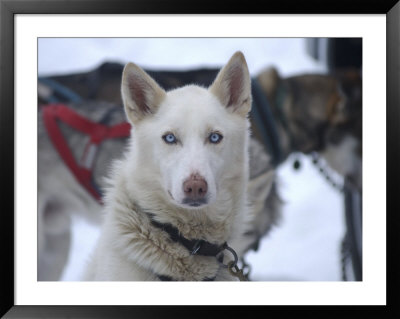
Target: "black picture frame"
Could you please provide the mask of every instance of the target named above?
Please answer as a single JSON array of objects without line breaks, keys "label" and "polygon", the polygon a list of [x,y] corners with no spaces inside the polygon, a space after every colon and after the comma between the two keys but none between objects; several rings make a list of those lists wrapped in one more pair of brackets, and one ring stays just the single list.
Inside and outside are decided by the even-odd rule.
[{"label": "black picture frame", "polygon": [[[282,0],[271,3],[246,1],[246,5],[234,4],[227,6],[227,2],[220,2],[205,0],[201,2],[149,0],[126,1],[122,0],[60,0],[44,1],[0,0],[1,41],[0,54],[0,180],[3,186],[1,197],[2,206],[0,239],[3,244],[1,250],[1,273],[0,277],[1,301],[0,315],[6,318],[127,318],[135,317],[144,318],[188,315],[195,317],[214,315],[225,317],[228,312],[234,312],[235,316],[247,316],[251,313],[261,311],[267,316],[289,316],[298,318],[325,315],[343,318],[359,316],[364,313],[376,318],[400,318],[400,313],[398,305],[399,263],[395,257],[396,243],[399,243],[397,218],[398,206],[395,200],[395,180],[398,176],[395,165],[399,162],[398,141],[400,125],[399,55],[400,42],[399,29],[400,4],[397,0],[387,1],[378,0],[320,1],[310,0],[306,1]],[[14,302],[14,191],[15,182],[14,149],[14,19],[16,14],[40,14],[127,14],[131,13],[140,14],[217,14],[226,13],[267,14],[290,13],[335,14],[386,14],[387,24],[387,132],[387,169],[387,211],[378,213],[386,213],[387,219],[387,306],[292,306],[288,307],[274,306],[218,307],[185,306],[181,307],[160,306],[16,306]]]}]

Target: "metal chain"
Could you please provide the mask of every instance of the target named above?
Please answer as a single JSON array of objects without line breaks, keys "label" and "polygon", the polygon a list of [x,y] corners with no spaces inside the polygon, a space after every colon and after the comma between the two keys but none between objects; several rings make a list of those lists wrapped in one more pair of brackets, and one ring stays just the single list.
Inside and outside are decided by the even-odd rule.
[{"label": "metal chain", "polygon": [[251,271],[251,266],[248,264],[246,262],[243,256],[240,260],[243,267],[242,268],[244,276],[249,280],[249,276]]},{"label": "metal chain", "polygon": [[328,183],[332,186],[337,190],[342,193],[344,192],[344,185],[340,185],[336,182],[334,180],[331,175],[323,165],[321,164],[319,155],[315,152],[313,152],[312,155],[312,161],[314,165],[318,167],[319,172],[324,176]]},{"label": "metal chain", "polygon": [[[316,152],[312,152],[312,161],[318,168],[320,172],[326,179],[329,184],[330,184],[337,190],[341,193],[344,194],[345,190],[345,185],[338,185],[329,174],[327,170],[321,165],[319,156]],[[348,280],[346,272],[346,266],[348,262],[348,260],[350,256],[349,248],[347,240],[347,235],[345,235],[342,241],[340,254],[341,252],[341,264],[342,278],[343,282]]]},{"label": "metal chain", "polygon": [[229,269],[230,274],[236,277],[241,281],[248,281],[248,279],[243,273],[243,269],[239,269],[239,268],[235,262],[236,261],[230,261],[227,266],[228,266],[228,271]]},{"label": "metal chain", "polygon": [[341,249],[341,253],[342,279],[344,281],[348,281],[347,275],[346,272],[346,266],[348,261],[349,255],[347,240],[347,236],[345,236],[342,241]]},{"label": "metal chain", "polygon": [[243,271],[248,265],[244,263],[243,262],[243,267],[240,269],[237,264],[238,262],[238,257],[236,253],[233,248],[229,247],[226,243],[225,248],[227,250],[233,255],[234,259],[226,264],[227,265],[223,264],[222,263],[223,267],[228,268],[229,271],[232,276],[236,277],[241,281],[249,281],[248,276],[248,271],[246,275],[245,275]]}]

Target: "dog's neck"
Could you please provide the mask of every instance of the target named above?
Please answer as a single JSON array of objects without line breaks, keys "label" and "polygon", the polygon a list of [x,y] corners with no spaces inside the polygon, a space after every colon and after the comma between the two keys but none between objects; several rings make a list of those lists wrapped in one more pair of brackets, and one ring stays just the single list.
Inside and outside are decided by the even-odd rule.
[{"label": "dog's neck", "polygon": [[179,229],[168,223],[166,224],[157,222],[152,214],[147,214],[151,221],[151,225],[156,228],[160,229],[166,232],[169,236],[172,241],[180,243],[183,246],[193,255],[208,256],[213,256],[215,257],[223,251],[226,247],[228,243],[211,243],[202,239],[189,239],[183,236],[179,230]]},{"label": "dog's neck", "polygon": [[[264,129],[261,129],[261,136],[272,158],[272,162],[274,166],[277,166],[283,162],[290,154],[296,150],[294,137],[290,129],[288,118],[289,103],[291,102],[289,97],[288,90],[284,84],[280,82],[277,86],[272,89],[268,87],[269,83],[268,84],[262,81],[258,77],[253,83],[253,99],[255,103],[253,107],[253,114],[256,126],[264,126]],[[261,120],[261,123],[257,123],[257,119],[259,116]]]},{"label": "dog's neck", "polygon": [[271,107],[274,118],[276,122],[278,132],[281,143],[282,161],[286,160],[289,155],[293,152],[297,151],[297,145],[295,137],[291,130],[288,118],[289,118],[288,113],[290,100],[288,92],[288,89],[284,83],[280,83],[276,89],[275,94],[271,98]]},{"label": "dog's neck", "polygon": [[305,120],[297,117],[300,112],[293,112],[296,108],[296,102],[293,97],[293,89],[291,83],[285,80],[279,80],[273,88],[269,87],[265,82],[259,81],[261,88],[267,99],[272,115],[278,138],[278,142],[280,146],[279,162],[275,161],[275,165],[278,165],[287,159],[290,154],[296,152],[301,152],[306,154],[312,151],[316,152],[323,148],[323,143],[322,139],[323,135],[319,130],[315,130],[314,134],[312,134],[305,144],[303,139],[299,138],[295,132],[311,133],[305,129],[307,129],[307,125],[303,122]]}]

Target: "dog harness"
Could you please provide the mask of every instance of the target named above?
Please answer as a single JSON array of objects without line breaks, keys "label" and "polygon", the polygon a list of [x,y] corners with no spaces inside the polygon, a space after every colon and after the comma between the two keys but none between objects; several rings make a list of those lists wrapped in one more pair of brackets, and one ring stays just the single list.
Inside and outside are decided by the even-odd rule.
[{"label": "dog harness", "polygon": [[[125,138],[129,136],[131,127],[129,123],[125,122],[112,126],[108,126],[104,124],[91,121],[79,114],[64,104],[50,104],[43,106],[42,110],[43,120],[50,139],[62,159],[78,181],[97,201],[102,202],[102,195],[100,190],[94,182],[92,169],[96,154],[99,146],[104,140],[114,138]],[[75,158],[66,140],[63,135],[59,126],[60,121],[75,129],[91,137],[90,138],[85,148],[82,158],[79,163]]]},{"label": "dog harness", "polygon": [[[272,113],[271,106],[260,85],[256,79],[252,79],[251,85],[253,101],[252,107],[250,112],[251,116],[255,123],[258,131],[260,132],[263,142],[272,158],[271,159],[274,167],[278,166],[283,160],[283,156],[278,132],[274,117]],[[280,101],[283,97],[279,95],[278,97]]]}]

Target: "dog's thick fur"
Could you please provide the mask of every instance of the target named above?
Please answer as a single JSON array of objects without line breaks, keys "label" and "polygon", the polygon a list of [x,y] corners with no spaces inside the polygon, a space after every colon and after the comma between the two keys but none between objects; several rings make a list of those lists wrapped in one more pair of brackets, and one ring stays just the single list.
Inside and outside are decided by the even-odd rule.
[{"label": "dog's thick fur", "polygon": [[[128,64],[123,71],[122,94],[127,117],[132,124],[131,142],[123,159],[115,162],[105,201],[105,219],[99,241],[86,275],[85,280],[157,280],[158,276],[167,276],[175,280],[197,281],[212,278],[219,280],[234,279],[215,257],[194,255],[180,243],[172,241],[166,232],[154,226],[151,219],[164,224],[171,224],[179,230],[180,234],[189,239],[201,239],[220,246],[225,242],[241,253],[239,245],[249,224],[249,217],[247,201],[249,124],[247,115],[251,107],[251,92],[249,72],[243,55],[238,51],[219,74],[209,89],[193,85],[166,92],[140,68],[133,64]],[[202,180],[203,194],[190,198],[195,189],[197,180]],[[166,140],[165,135],[177,138],[173,143]],[[188,181],[192,183],[190,191],[185,186]],[[211,135],[218,142],[212,142]],[[196,175],[195,181],[190,180]]]}]

